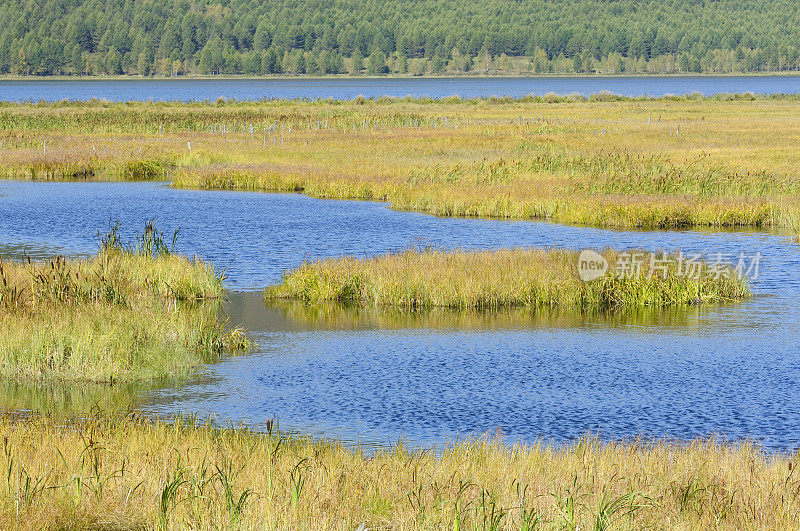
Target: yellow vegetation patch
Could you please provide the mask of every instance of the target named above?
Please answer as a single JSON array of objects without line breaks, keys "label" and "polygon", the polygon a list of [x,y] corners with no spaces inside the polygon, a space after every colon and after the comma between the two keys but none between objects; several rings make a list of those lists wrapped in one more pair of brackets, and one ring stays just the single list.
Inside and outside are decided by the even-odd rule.
[{"label": "yellow vegetation patch", "polygon": [[683,443],[629,441],[608,444],[588,437],[562,447],[538,444],[523,447],[489,439],[468,440],[434,450],[413,450],[400,445],[368,454],[336,443],[230,429],[218,430],[177,418],[175,425],[132,420],[92,421],[70,426],[44,417],[20,421],[0,419],[2,479],[0,483],[0,526],[28,529],[127,528],[355,529],[363,524],[366,528],[445,529],[533,529],[537,528],[596,529],[699,529],[787,529],[797,524],[800,513],[797,455],[770,456],[749,444],[728,446],[709,439]]},{"label": "yellow vegetation patch", "polygon": [[171,177],[176,187],[210,189],[296,191],[319,197],[389,201],[394,208],[448,216],[478,216],[519,219],[538,219],[599,226],[661,228],[695,226],[787,226],[800,216],[800,100],[795,97],[594,98],[532,97],[515,100],[422,100],[229,102],[220,104],[182,103],[112,103],[0,104],[0,167],[5,177],[61,179],[88,178],[145,179]]},{"label": "yellow vegetation patch", "polygon": [[713,274],[684,274],[681,256],[635,252],[621,253],[606,250],[602,256],[608,270],[602,277],[585,282],[579,277],[579,252],[555,249],[504,249],[493,251],[410,250],[365,259],[347,257],[308,262],[285,274],[281,283],[266,290],[266,299],[295,299],[311,303],[331,301],[415,309],[436,307],[484,309],[513,308],[554,308],[583,311],[656,307],[742,300],[750,296],[748,282],[731,268],[721,269]]}]

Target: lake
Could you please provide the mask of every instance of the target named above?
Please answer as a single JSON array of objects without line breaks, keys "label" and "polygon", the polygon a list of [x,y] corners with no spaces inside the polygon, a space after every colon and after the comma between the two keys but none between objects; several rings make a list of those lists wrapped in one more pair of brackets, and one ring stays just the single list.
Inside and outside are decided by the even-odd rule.
[{"label": "lake", "polygon": [[[67,413],[99,404],[122,411],[137,410],[148,414],[171,415],[180,412],[214,416],[218,424],[243,423],[258,428],[274,417],[283,429],[368,444],[386,444],[403,437],[411,444],[440,444],[458,437],[500,430],[509,441],[568,441],[590,432],[612,440],[637,436],[689,439],[717,433],[734,440],[750,437],[771,450],[795,449],[800,443],[800,319],[800,248],[786,235],[764,232],[664,231],[622,231],[564,226],[540,222],[440,218],[391,210],[383,203],[321,200],[294,194],[183,191],[161,183],[56,183],[0,181],[0,255],[79,255],[97,252],[97,232],[107,230],[110,220],[121,220],[125,238],[154,216],[165,232],[181,227],[178,252],[197,255],[226,270],[231,293],[225,307],[233,322],[251,330],[259,345],[255,352],[210,365],[198,378],[172,385],[139,388],[3,384],[0,388],[0,403],[7,409],[54,408]],[[741,304],[612,317],[517,313],[430,312],[415,314],[385,310],[357,310],[333,306],[312,309],[296,304],[263,304],[260,289],[279,280],[282,272],[306,259],[348,254],[366,256],[419,244],[476,249],[522,246],[555,246],[575,249],[613,247],[762,255],[753,301]]]},{"label": "lake", "polygon": [[661,96],[667,94],[683,95],[696,92],[706,94],[753,92],[759,94],[800,93],[800,76],[608,76],[589,77],[469,78],[311,78],[283,79],[212,79],[46,80],[18,81],[0,80],[0,101],[40,101],[103,99],[113,101],[215,100],[220,97],[241,100],[253,100],[281,98],[318,98],[351,99],[359,95],[366,97],[392,96],[440,98],[455,95],[465,98],[500,96],[520,97],[531,94],[542,95],[549,93],[590,95],[604,91],[627,96]]}]

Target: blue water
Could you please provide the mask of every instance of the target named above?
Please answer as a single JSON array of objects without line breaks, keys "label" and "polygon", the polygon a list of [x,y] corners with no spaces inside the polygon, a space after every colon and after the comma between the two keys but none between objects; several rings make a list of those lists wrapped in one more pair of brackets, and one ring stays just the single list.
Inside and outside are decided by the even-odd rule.
[{"label": "blue water", "polygon": [[[179,251],[198,255],[227,270],[232,293],[228,309],[232,319],[252,330],[260,346],[254,353],[213,364],[196,380],[144,392],[138,401],[143,412],[170,415],[180,411],[214,416],[219,423],[244,422],[256,427],[275,417],[285,429],[370,443],[387,443],[403,437],[413,444],[441,443],[459,436],[501,430],[509,440],[532,441],[543,438],[559,443],[590,432],[614,439],[637,436],[685,439],[717,433],[734,440],[752,438],[771,450],[794,449],[800,441],[800,248],[785,235],[756,232],[669,231],[655,232],[614,231],[529,222],[436,218],[421,214],[396,212],[379,203],[319,200],[291,194],[177,191],[158,183],[40,183],[0,182],[0,252],[21,254],[24,249],[82,254],[96,251],[96,232],[106,229],[111,218],[121,220],[127,237],[148,218],[156,217],[164,231],[180,227]],[[630,247],[763,256],[752,302],[676,313],[653,319],[564,318],[523,315],[459,315],[411,316],[389,312],[309,311],[293,306],[264,306],[257,289],[279,280],[282,271],[310,258],[355,254],[361,257],[422,242],[445,247],[555,246],[574,248]]]},{"label": "blue water", "polygon": [[519,97],[531,94],[542,95],[549,93],[590,95],[604,91],[627,96],[659,96],[667,94],[683,95],[696,92],[706,94],[753,92],[759,94],[800,93],[800,76],[664,76],[610,77],[594,76],[589,77],[481,78],[391,78],[366,79],[362,78],[302,79],[213,79],[49,80],[17,81],[0,80],[0,101],[40,101],[103,99],[113,101],[215,100],[220,97],[242,100],[259,100],[263,98],[319,98],[352,99],[359,95],[367,97],[422,97],[439,98],[456,95],[465,98],[499,96]]}]

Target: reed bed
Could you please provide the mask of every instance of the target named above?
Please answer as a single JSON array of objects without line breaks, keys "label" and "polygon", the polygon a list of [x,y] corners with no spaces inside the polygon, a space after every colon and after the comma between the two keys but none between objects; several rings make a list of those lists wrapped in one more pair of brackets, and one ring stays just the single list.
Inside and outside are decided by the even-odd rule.
[{"label": "reed bed", "polygon": [[227,350],[247,346],[247,339],[238,328],[226,333],[214,303],[223,293],[222,276],[198,259],[190,260],[174,255],[167,248],[163,236],[151,222],[132,248],[121,244],[115,227],[103,239],[101,252],[93,258],[69,260],[60,257],[43,262],[23,261],[0,261],[0,376],[23,380],[79,380],[103,382],[139,381],[182,377]]},{"label": "reed bed", "polygon": [[178,419],[172,424],[134,419],[85,421],[67,424],[43,416],[24,420],[0,419],[3,446],[0,463],[4,472],[0,485],[0,521],[4,527],[29,529],[102,528],[375,529],[663,529],[784,529],[794,527],[800,517],[797,454],[769,455],[750,443],[731,445],[711,439],[688,442],[631,441],[607,443],[588,436],[564,446],[505,444],[500,436],[461,440],[437,449],[417,450],[401,444],[371,452],[330,441],[284,437],[273,427],[262,435],[243,429],[215,429],[194,419]]},{"label": "reed bed", "polygon": [[699,226],[786,227],[800,216],[800,153],[800,100],[795,97],[716,96],[707,97],[622,98],[602,94],[591,98],[546,96],[515,99],[462,100],[454,97],[438,100],[397,99],[188,103],[146,103],[72,102],[0,105],[0,172],[4,177],[60,179],[91,178],[138,179],[171,178],[175,187],[188,188],[301,192],[316,197],[388,201],[395,208],[448,216],[538,219],[597,226],[663,228]]},{"label": "reed bed", "polygon": [[160,299],[166,301],[198,301],[216,299],[222,295],[222,278],[211,267],[198,259],[190,260],[172,254],[153,257],[146,255],[105,250],[92,258],[68,260],[62,257],[41,262],[23,261],[0,261],[0,306],[10,311],[26,310],[32,313],[49,305],[79,306],[98,302],[122,305],[144,299]]},{"label": "reed bed", "polygon": [[[623,261],[619,253],[608,249],[602,255],[611,268],[608,274],[587,283],[579,278],[579,253],[567,250],[507,249],[492,251],[449,251],[432,249],[410,250],[367,258],[346,257],[307,262],[283,275],[282,283],[265,289],[265,299],[293,299],[313,304],[328,301],[346,302],[375,306],[391,306],[410,309],[445,308],[490,310],[504,308],[553,308],[584,311],[610,310],[737,301],[750,297],[748,281],[731,268],[721,268],[716,275],[696,275],[682,274],[679,255],[663,255],[653,267],[650,261],[636,259],[633,252]],[[616,263],[633,264],[634,259],[638,265],[636,270],[616,271]]]}]

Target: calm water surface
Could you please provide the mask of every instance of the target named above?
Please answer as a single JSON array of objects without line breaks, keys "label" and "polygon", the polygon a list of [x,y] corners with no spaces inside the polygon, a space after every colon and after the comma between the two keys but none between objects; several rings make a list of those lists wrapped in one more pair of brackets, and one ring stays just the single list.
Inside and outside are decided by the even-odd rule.
[{"label": "calm water surface", "polygon": [[[30,387],[7,384],[0,392],[5,407],[82,410],[97,402],[122,411],[133,408],[167,416],[182,411],[214,416],[219,423],[244,422],[257,427],[276,417],[283,428],[367,443],[387,443],[404,436],[411,443],[430,444],[499,429],[511,440],[532,441],[541,437],[559,442],[592,432],[614,439],[633,436],[688,438],[717,433],[732,439],[754,438],[769,449],[795,449],[800,443],[800,248],[785,235],[754,232],[634,232],[560,226],[547,223],[449,219],[392,211],[381,203],[319,200],[288,194],[177,191],[158,183],[27,183],[0,181],[0,255],[88,254],[97,251],[96,232],[106,230],[111,219],[120,219],[128,237],[152,216],[165,231],[181,227],[179,251],[200,256],[227,270],[231,292],[227,308],[233,321],[253,331],[260,345],[256,352],[211,365],[195,380],[160,388],[121,389]],[[433,312],[419,315],[328,306],[311,309],[291,304],[263,305],[258,290],[307,258],[353,254],[363,256],[423,242],[445,247],[556,246],[576,249],[614,247],[763,255],[754,300],[743,304],[628,317],[583,317],[506,312],[497,314]]]},{"label": "calm water surface", "polygon": [[800,92],[800,76],[729,76],[607,77],[591,77],[481,78],[389,78],[377,79],[349,78],[315,79],[244,79],[72,80],[0,81],[0,101],[83,100],[94,98],[115,101],[215,100],[220,97],[242,100],[259,100],[263,98],[320,98],[351,99],[359,95],[367,97],[391,96],[402,97],[406,96],[440,98],[455,95],[465,98],[473,97],[542,95],[548,93],[589,95],[605,91],[630,96],[701,93],[706,94],[751,92],[760,94],[793,93]]}]

